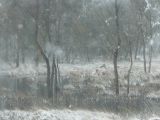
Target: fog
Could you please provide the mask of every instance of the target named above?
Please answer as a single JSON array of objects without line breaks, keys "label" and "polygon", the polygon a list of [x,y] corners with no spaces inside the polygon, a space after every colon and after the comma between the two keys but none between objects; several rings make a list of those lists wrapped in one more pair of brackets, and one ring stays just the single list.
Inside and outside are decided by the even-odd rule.
[{"label": "fog", "polygon": [[160,4],[159,0],[0,0],[0,91],[0,119],[7,120],[26,120],[45,120],[94,120],[159,120],[160,110],[160,44]]}]

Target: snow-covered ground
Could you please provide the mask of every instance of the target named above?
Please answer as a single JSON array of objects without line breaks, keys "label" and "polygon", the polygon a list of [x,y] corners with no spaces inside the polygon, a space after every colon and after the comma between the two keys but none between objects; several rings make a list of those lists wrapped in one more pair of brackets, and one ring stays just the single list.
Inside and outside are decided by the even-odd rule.
[{"label": "snow-covered ground", "polygon": [[[62,76],[69,79],[72,82],[70,83],[74,82],[81,83],[89,78],[90,82],[92,85],[101,89],[105,89],[105,87],[112,87],[114,80],[113,63],[110,61],[103,62],[99,61],[97,62],[90,63],[84,64],[59,64],[61,75]],[[154,60],[153,61],[152,66],[151,73],[145,73],[143,67],[143,62],[141,61],[135,61],[133,65],[133,68],[131,72],[130,80],[131,90],[133,86],[133,88],[136,93],[135,88],[136,86],[137,90],[137,94],[139,93],[138,91],[139,87],[141,89],[145,88],[150,89],[150,87],[152,87],[150,92],[147,96],[156,96],[160,96],[159,91],[154,91],[154,87],[156,86],[160,86],[160,62],[156,59]],[[13,77],[27,77],[34,78],[38,76],[39,75],[46,75],[46,68],[45,64],[41,64],[37,67],[33,64],[27,64],[21,65],[17,68],[13,66],[15,65],[10,65],[3,63],[0,67],[0,76],[3,75],[7,75]],[[127,83],[126,75],[127,75],[130,63],[126,61],[122,62],[122,61],[118,63],[119,77],[120,85],[126,87]]]},{"label": "snow-covered ground", "polygon": [[[95,112],[80,110],[73,111],[71,110],[52,110],[48,111],[46,110],[30,111],[24,112],[26,111],[18,111],[14,110],[16,111],[0,111],[0,120],[142,120],[141,116],[139,115],[134,115],[137,117],[123,117],[119,115],[116,115],[112,113],[102,112]],[[60,69],[62,77],[63,76],[69,76],[69,79],[74,81],[81,81],[86,80],[88,75],[90,79],[91,86],[95,86],[104,89],[108,94],[109,90],[105,88],[107,84],[108,85],[112,84],[114,78],[113,65],[111,62],[93,62],[95,63],[83,64],[60,64]],[[147,95],[149,97],[159,97],[160,95],[160,88],[159,90],[160,82],[160,62],[158,61],[154,61],[152,65],[152,72],[150,73],[144,73],[143,66],[143,62],[138,61],[140,62],[134,62],[133,68],[131,74],[131,88],[134,92],[137,88],[137,86],[140,86],[140,88],[150,89],[150,93],[149,91]],[[3,64],[0,67],[0,76],[2,75],[6,75],[16,77],[35,77],[39,75],[46,75],[46,68],[45,64],[40,64],[39,67],[34,66],[36,65],[30,64],[26,64],[22,65],[18,68],[15,68],[13,65]],[[120,76],[120,84],[125,85],[127,80],[125,78],[125,74],[126,76],[129,66],[129,62],[120,62],[118,65],[119,72]],[[158,117],[153,115],[148,117],[144,119],[143,120],[160,120]],[[68,84],[69,88],[73,88],[74,90],[74,85],[72,85]],[[155,90],[155,86],[156,84],[157,88]],[[66,85],[64,88],[67,87]],[[123,90],[122,88],[121,91]]]},{"label": "snow-covered ground", "polygon": [[49,111],[39,110],[40,111],[32,112],[16,111],[6,111],[0,112],[0,120],[121,120],[121,118],[116,115],[112,113],[97,112],[83,111],[78,110],[80,111],[63,110],[53,110]]},{"label": "snow-covered ground", "polygon": [[[0,120],[142,120],[143,117],[136,116],[138,117],[131,116],[133,117],[121,117],[112,113],[102,112],[97,112],[99,111],[94,112],[82,110],[74,110],[76,111],[68,110],[52,110],[48,111],[44,110],[40,110],[36,111],[0,111]],[[144,119],[143,120],[156,120],[160,120],[160,118],[156,116],[153,115],[149,117]]]},{"label": "snow-covered ground", "polygon": [[13,65],[11,65],[3,63],[1,67],[0,68],[0,75],[12,76],[16,77],[20,77],[24,76],[25,77],[27,76],[34,77],[40,74],[45,74],[46,72],[46,70],[45,65],[41,64],[40,66],[36,67],[35,65],[31,64],[24,64],[19,66],[18,68]]},{"label": "snow-covered ground", "polygon": [[[87,82],[84,80],[89,80],[89,84],[94,87],[102,89],[104,93],[106,92],[106,88],[111,88],[113,85],[114,80],[113,63],[110,61],[103,62],[99,61],[90,63],[82,64],[61,64],[59,65],[61,74],[62,77],[69,79],[71,83],[75,83],[79,85],[81,85],[78,83],[83,83]],[[155,97],[160,96],[160,92],[159,88],[160,84],[160,64],[159,59],[154,59],[152,63],[152,66],[151,73],[145,73],[143,67],[143,61],[134,61],[133,66],[133,68],[131,72],[130,81],[131,94],[139,94],[139,91],[147,90],[147,96],[150,97]],[[45,75],[46,77],[46,66],[43,62],[43,64],[39,64],[38,68],[33,64],[28,63],[21,65],[17,69],[14,65],[10,65],[3,63],[0,67],[0,76],[3,75],[7,75],[13,77],[26,77],[33,78],[33,80],[39,75]],[[122,86],[121,93],[121,94],[125,94],[126,92],[125,87],[126,89],[127,81],[126,77],[127,75],[130,63],[126,61],[122,61],[118,63],[119,76],[120,86]],[[113,94],[112,91],[107,90],[108,95],[109,94]],[[71,85],[68,85],[72,87],[69,88],[73,88],[75,87]],[[65,87],[63,88],[68,87],[68,86],[63,86]],[[147,67],[148,69],[148,64]],[[154,89],[157,88],[159,89]],[[133,91],[134,93],[131,92]]]},{"label": "snow-covered ground", "polygon": [[[74,73],[79,74],[83,76],[85,74],[89,74],[92,76],[97,76],[102,74],[105,72],[111,75],[109,76],[112,77],[113,77],[113,63],[110,61],[103,62],[99,61],[97,62],[82,64],[60,64],[60,70],[62,75],[66,75]],[[20,76],[36,76],[40,74],[46,74],[46,67],[45,63],[41,64],[37,67],[35,65],[30,63],[22,64],[17,68],[16,69],[15,65],[10,64],[2,63],[0,67],[0,75]],[[139,62],[141,61],[137,62],[134,62],[133,65],[133,70],[132,70],[133,75],[135,75],[144,74],[143,69],[143,62]],[[118,65],[119,72],[121,77],[123,75],[123,78],[125,73],[126,75],[129,68],[130,63],[125,61],[126,62],[119,62]],[[156,59],[155,59],[152,64],[152,69],[151,74],[153,74],[160,73],[160,62],[156,61]],[[121,74],[122,72],[123,74]]]}]

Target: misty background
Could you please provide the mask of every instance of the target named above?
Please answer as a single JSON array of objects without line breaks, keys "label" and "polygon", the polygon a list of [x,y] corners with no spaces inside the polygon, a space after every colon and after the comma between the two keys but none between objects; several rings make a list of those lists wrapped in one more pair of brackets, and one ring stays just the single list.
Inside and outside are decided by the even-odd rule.
[{"label": "misty background", "polygon": [[[14,116],[14,120],[27,119],[30,115],[30,119],[40,120],[40,118],[47,120],[58,119],[72,120],[74,118],[80,120],[84,119],[89,120],[94,118],[101,120],[150,120],[153,116],[157,120],[160,115],[160,62],[160,0],[0,0],[0,91],[0,119],[8,120]],[[29,112],[31,110],[35,111],[33,113]],[[12,110],[11,112],[6,110]]]}]

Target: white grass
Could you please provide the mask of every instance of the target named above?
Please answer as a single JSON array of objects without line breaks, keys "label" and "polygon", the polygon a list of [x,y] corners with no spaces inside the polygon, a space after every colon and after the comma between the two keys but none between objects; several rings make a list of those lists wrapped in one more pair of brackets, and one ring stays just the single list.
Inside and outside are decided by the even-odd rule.
[{"label": "white grass", "polygon": [[[70,110],[67,109],[63,110],[47,110],[29,111],[21,111],[17,110],[11,111],[0,111],[0,120],[142,120],[143,117],[143,115],[141,115],[141,117],[137,115],[138,116],[133,116],[125,117],[111,113],[105,112],[92,111],[82,110]],[[160,117],[153,115],[146,117],[143,120],[160,120]]]},{"label": "white grass", "polygon": [[63,110],[54,110],[48,111],[40,110],[38,111],[32,112],[16,111],[8,111],[0,112],[0,120],[121,120],[121,118],[116,115],[112,113],[96,112],[85,111],[79,110],[80,111]]},{"label": "white grass", "polygon": [[[60,64],[60,67],[61,75],[67,78],[67,77],[74,82],[79,83],[84,81],[88,77],[90,78],[92,86],[97,86],[101,88],[110,87],[112,87],[114,80],[113,64],[112,63],[108,61],[104,62],[99,61],[97,62],[90,63],[84,64]],[[151,73],[144,73],[143,66],[143,62],[138,61],[140,62],[135,61],[133,65],[133,68],[131,73],[130,80],[131,89],[134,88],[134,93],[130,93],[133,94],[138,94],[139,92],[139,88],[149,88],[148,86],[146,87],[146,85],[151,84],[160,84],[160,63],[155,59],[152,64],[152,68]],[[13,67],[13,65],[2,64],[2,66],[0,66],[0,75],[8,75],[14,77],[29,77],[33,78],[33,79],[39,75],[46,75],[46,68],[45,64],[40,64],[37,68],[35,65],[31,64],[26,64],[22,65],[18,68]],[[130,63],[125,61],[123,63],[122,61],[118,63],[119,77],[120,84],[123,86],[127,86],[127,81],[125,77],[127,74],[129,67]],[[159,91],[153,91],[153,90],[148,93],[148,96],[160,96]],[[122,94],[126,93],[126,91],[122,91]]]}]

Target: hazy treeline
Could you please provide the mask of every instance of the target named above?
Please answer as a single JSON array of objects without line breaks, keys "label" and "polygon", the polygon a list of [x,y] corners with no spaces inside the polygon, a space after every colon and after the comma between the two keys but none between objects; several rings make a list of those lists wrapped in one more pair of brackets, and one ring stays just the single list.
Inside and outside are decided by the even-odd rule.
[{"label": "hazy treeline", "polygon": [[[3,60],[7,62],[16,63],[18,67],[20,63],[24,63],[26,60],[37,61],[41,60],[41,57],[39,53],[34,39],[37,38],[44,50],[48,55],[52,52],[56,52],[57,54],[61,56],[61,61],[66,62],[73,62],[78,59],[85,61],[90,61],[97,58],[110,59],[112,58],[114,49],[116,48],[117,42],[116,14],[115,11],[115,0],[110,0],[106,1],[102,0],[98,1],[94,0],[51,0],[39,0],[39,5],[36,4],[36,0],[1,0],[0,9],[0,25],[1,29],[0,32],[1,37],[0,38],[0,55]],[[153,44],[154,46],[154,52],[159,52],[159,42],[158,38],[159,34],[159,1],[157,0],[146,2],[148,1],[142,0],[122,0],[117,3],[118,7],[119,25],[119,31],[121,42],[120,51],[120,55],[122,59],[128,58],[129,54],[129,44],[132,44],[132,50],[135,58],[140,54],[144,53],[143,47],[145,43],[145,51],[148,56],[150,49],[150,45]],[[38,13],[38,35],[36,35],[36,19]],[[37,8],[38,7],[39,11],[37,14]]]}]

